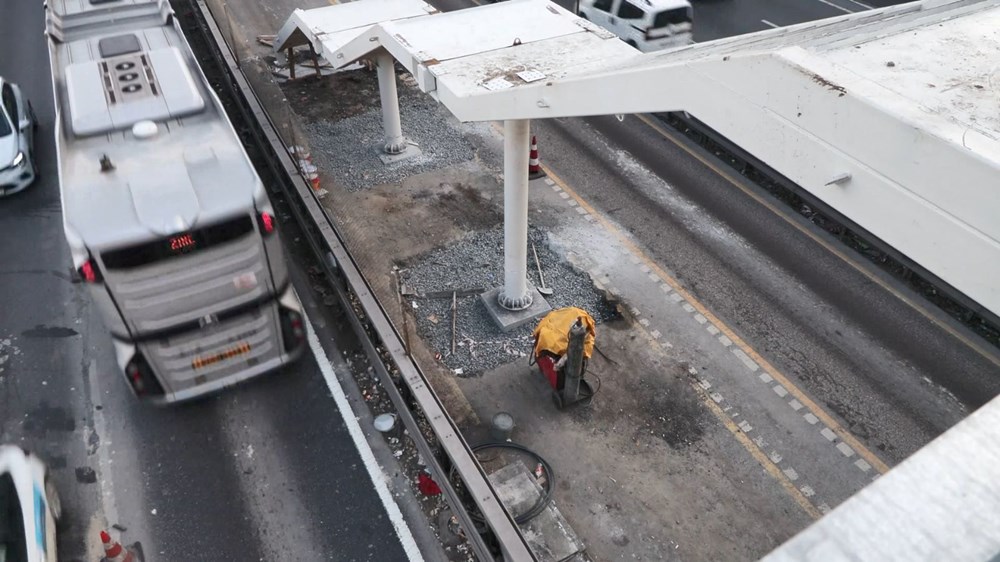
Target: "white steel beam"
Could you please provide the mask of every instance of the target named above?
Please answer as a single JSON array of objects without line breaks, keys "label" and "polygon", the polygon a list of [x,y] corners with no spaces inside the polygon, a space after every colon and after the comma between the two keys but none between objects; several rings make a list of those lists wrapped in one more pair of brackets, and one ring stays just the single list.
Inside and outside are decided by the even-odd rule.
[{"label": "white steel beam", "polygon": [[376,61],[381,105],[383,128],[385,137],[384,152],[391,155],[399,154],[405,151],[406,145],[402,132],[395,71],[395,58],[386,51],[380,51],[376,57]]},{"label": "white steel beam", "polygon": [[503,290],[499,293],[498,302],[503,308],[510,310],[522,310],[531,306],[533,299],[527,285],[528,186],[529,182],[528,173],[530,138],[530,120],[509,120],[504,122],[504,249],[505,281]]}]

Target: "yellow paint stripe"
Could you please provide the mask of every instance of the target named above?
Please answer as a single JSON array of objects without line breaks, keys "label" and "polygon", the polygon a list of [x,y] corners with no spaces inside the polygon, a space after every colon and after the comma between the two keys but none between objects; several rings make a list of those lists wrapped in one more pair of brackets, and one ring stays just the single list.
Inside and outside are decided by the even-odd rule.
[{"label": "yellow paint stripe", "polygon": [[640,249],[637,245],[624,235],[600,213],[574,191],[546,165],[542,164],[542,168],[553,181],[564,191],[576,200],[578,204],[592,215],[627,248],[679,294],[701,314],[753,360],[776,381],[783,386],[811,412],[834,432],[872,466],[882,474],[890,469],[882,460],[869,450],[802,391],[752,348],[725,324],[689,293],[674,279]]},{"label": "yellow paint stripe", "polygon": [[854,269],[912,308],[931,322],[958,340],[995,365],[1000,367],[1000,355],[993,352],[983,343],[966,336],[933,314],[924,306],[905,295],[833,244],[821,237],[794,219],[772,202],[750,189],[733,174],[721,168],[677,139],[671,132],[648,116],[639,114],[635,116],[641,121],[706,166],[760,204],[769,209],[783,220],[839,258]]}]

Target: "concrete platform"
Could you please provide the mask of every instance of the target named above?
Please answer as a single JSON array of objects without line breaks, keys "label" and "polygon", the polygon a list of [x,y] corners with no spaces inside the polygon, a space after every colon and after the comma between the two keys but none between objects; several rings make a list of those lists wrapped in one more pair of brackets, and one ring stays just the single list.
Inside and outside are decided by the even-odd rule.
[{"label": "concrete platform", "polygon": [[498,297],[504,287],[494,288],[482,294],[481,299],[491,317],[504,332],[510,332],[543,316],[552,310],[552,308],[538,290],[533,286],[529,284],[529,291],[532,295],[532,304],[523,310],[512,311],[502,307],[498,302]]},{"label": "concrete platform", "polygon": [[[533,552],[540,562],[562,562],[585,550],[585,546],[560,511],[555,503],[550,502],[542,512],[520,526]],[[516,517],[527,512],[534,506],[544,493],[539,481],[520,458],[489,474],[490,479],[503,503]]]}]

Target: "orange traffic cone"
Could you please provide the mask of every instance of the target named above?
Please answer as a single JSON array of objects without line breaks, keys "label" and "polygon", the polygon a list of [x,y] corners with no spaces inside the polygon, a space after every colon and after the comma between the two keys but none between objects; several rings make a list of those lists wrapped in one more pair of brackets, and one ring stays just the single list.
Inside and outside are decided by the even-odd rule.
[{"label": "orange traffic cone", "polygon": [[135,562],[132,552],[123,547],[117,540],[112,542],[110,535],[103,529],[100,534],[105,553],[105,560],[108,562]]},{"label": "orange traffic cone", "polygon": [[540,166],[540,162],[538,152],[537,141],[535,136],[532,136],[529,157],[529,179],[534,179],[542,177],[545,175]]},{"label": "orange traffic cone", "polygon": [[298,157],[298,166],[303,178],[307,180],[311,185],[313,191],[320,191],[320,180],[317,167],[314,164],[311,158],[311,154],[303,147],[294,146],[290,148],[290,152]]}]

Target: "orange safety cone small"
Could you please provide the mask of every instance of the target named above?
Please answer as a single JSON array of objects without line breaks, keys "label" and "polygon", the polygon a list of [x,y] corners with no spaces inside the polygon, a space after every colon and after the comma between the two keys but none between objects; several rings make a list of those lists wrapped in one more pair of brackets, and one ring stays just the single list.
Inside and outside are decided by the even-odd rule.
[{"label": "orange safety cone small", "polygon": [[310,153],[304,147],[298,146],[294,146],[289,149],[292,154],[298,157],[298,167],[304,179],[309,182],[314,191],[320,191],[320,180],[317,167],[313,163]]},{"label": "orange safety cone small", "polygon": [[529,179],[536,179],[545,176],[545,172],[541,169],[539,157],[536,137],[532,135],[529,157]]},{"label": "orange safety cone small", "polygon": [[105,553],[105,562],[136,562],[132,552],[122,546],[117,540],[113,541],[106,530],[102,530],[100,535]]}]

